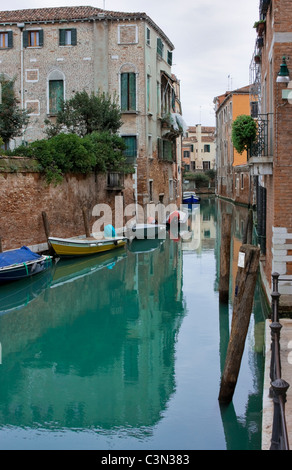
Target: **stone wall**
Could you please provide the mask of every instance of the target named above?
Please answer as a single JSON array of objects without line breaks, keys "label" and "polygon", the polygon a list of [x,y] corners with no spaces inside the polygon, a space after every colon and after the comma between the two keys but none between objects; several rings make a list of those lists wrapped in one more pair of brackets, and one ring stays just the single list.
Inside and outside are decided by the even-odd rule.
[{"label": "stone wall", "polygon": [[111,208],[113,217],[112,222],[115,227],[115,197],[124,195],[123,206],[134,203],[133,182],[132,175],[125,175],[123,192],[106,190],[107,179],[105,174],[75,175],[67,175],[61,184],[56,185],[52,184],[48,185],[42,175],[37,172],[33,172],[28,169],[15,172],[5,171],[0,173],[0,234],[3,251],[19,247],[23,245],[32,246],[46,243],[46,236],[43,221],[42,212],[46,212],[50,228],[50,236],[67,237],[84,234],[83,207],[86,210],[91,231],[95,221],[101,217],[92,215],[93,208],[98,204],[108,204]]}]

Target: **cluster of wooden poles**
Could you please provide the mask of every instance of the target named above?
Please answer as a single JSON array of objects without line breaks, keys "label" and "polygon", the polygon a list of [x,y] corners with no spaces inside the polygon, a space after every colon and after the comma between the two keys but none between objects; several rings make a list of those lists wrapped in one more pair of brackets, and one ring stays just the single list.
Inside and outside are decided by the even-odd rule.
[{"label": "cluster of wooden poles", "polygon": [[[227,351],[224,369],[222,375],[219,396],[219,402],[223,404],[227,404],[232,401],[238,378],[239,373],[252,311],[253,303],[258,271],[260,254],[260,248],[256,246],[252,245],[253,219],[253,213],[250,209],[245,225],[242,245],[239,250],[238,269],[235,284],[235,289],[230,336]],[[219,301],[222,303],[229,303],[229,298],[230,256],[231,250],[231,232],[232,218],[231,214],[224,213],[222,219],[222,231],[220,255]]]}]

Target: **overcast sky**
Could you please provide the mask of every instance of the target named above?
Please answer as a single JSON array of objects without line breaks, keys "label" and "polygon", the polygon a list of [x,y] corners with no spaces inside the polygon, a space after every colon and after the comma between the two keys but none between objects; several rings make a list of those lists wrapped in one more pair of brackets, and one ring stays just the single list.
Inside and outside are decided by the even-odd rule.
[{"label": "overcast sky", "polygon": [[200,123],[209,126],[215,124],[213,98],[229,89],[235,89],[249,84],[249,67],[255,44],[256,34],[252,24],[259,18],[259,0],[119,0],[25,0],[11,0],[2,5],[1,10],[13,10],[25,8],[38,8],[43,7],[87,5],[108,10],[132,12],[145,12],[164,32],[175,46],[173,57],[173,72],[181,82],[181,97],[184,121],[190,126]]}]

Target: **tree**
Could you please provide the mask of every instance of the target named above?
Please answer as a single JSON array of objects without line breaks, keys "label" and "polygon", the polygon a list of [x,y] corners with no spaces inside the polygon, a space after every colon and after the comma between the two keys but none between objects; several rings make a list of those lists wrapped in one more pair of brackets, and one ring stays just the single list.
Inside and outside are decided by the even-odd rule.
[{"label": "tree", "polygon": [[70,99],[61,103],[61,108],[57,115],[55,125],[48,120],[44,121],[48,126],[46,132],[49,137],[55,136],[61,132],[67,132],[76,134],[82,137],[96,131],[100,132],[107,131],[112,133],[116,133],[122,124],[121,119],[121,112],[116,99],[113,99],[107,94],[99,92],[97,94],[91,93],[90,95],[85,91],[78,92]]},{"label": "tree", "polygon": [[232,127],[232,141],[234,146],[238,153],[242,154],[244,150],[248,150],[255,139],[257,134],[257,127],[256,123],[252,117],[248,115],[240,115],[234,120]]},{"label": "tree", "polygon": [[2,91],[2,102],[0,105],[0,136],[6,145],[9,141],[9,140],[15,137],[22,135],[24,129],[29,121],[28,112],[19,108],[17,100],[14,93],[14,85],[15,79],[11,80],[7,80],[2,73],[0,76],[0,80]]}]

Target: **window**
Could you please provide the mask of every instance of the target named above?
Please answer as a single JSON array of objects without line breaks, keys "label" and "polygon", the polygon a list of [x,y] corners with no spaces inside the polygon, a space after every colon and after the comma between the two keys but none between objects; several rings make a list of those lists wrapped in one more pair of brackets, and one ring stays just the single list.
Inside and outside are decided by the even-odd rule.
[{"label": "window", "polygon": [[170,51],[168,51],[167,56],[167,62],[171,67],[172,65],[172,52]]},{"label": "window", "polygon": [[205,170],[209,170],[210,168],[210,161],[203,161],[203,169]]},{"label": "window", "polygon": [[13,46],[13,35],[12,31],[7,31],[9,32],[0,32],[0,48],[12,48]]},{"label": "window", "polygon": [[62,46],[69,46],[67,45],[75,46],[77,43],[77,31],[74,27],[73,29],[60,29],[59,32],[59,45]]},{"label": "window", "polygon": [[159,38],[157,38],[157,53],[162,59],[163,57],[164,45],[161,39]]},{"label": "window", "polygon": [[151,42],[151,33],[149,28],[146,28],[146,44],[150,46]]},{"label": "window", "polygon": [[150,110],[150,93],[151,79],[150,75],[147,75],[147,111],[149,114]]},{"label": "window", "polygon": [[135,135],[133,136],[122,136],[126,145],[126,149],[124,152],[125,155],[128,163],[133,162],[134,162],[137,156],[137,136]]},{"label": "window", "polygon": [[150,201],[153,201],[153,180],[149,180],[149,197]]},{"label": "window", "polygon": [[205,144],[204,147],[204,152],[206,153],[210,153],[210,145],[209,144]]},{"label": "window", "polygon": [[169,179],[169,199],[171,200],[173,199],[174,191],[173,183],[173,179]]},{"label": "window", "polygon": [[43,30],[37,30],[33,31],[25,30],[23,33],[23,43],[24,47],[42,47],[43,45]]},{"label": "window", "polygon": [[57,114],[59,110],[60,111],[62,103],[64,99],[64,84],[63,80],[50,80],[49,83],[49,114]]},{"label": "window", "polygon": [[122,73],[121,76],[121,110],[124,111],[136,111],[136,74],[132,72],[130,73]]},{"label": "window", "polygon": [[190,152],[188,151],[183,151],[183,158],[190,158]]}]

